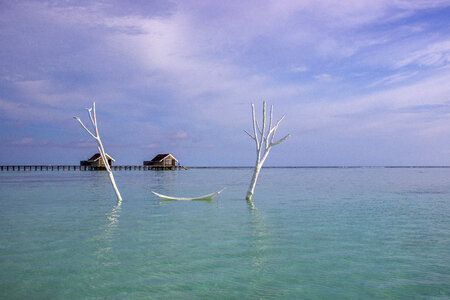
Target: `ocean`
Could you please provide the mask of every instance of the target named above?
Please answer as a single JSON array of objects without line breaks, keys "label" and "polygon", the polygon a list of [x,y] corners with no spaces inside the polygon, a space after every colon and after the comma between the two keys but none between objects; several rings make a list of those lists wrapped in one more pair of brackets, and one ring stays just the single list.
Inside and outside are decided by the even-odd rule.
[{"label": "ocean", "polygon": [[[244,200],[252,172],[251,168],[192,168],[178,171],[116,171],[115,179],[124,201],[117,206],[115,195],[105,172],[83,171],[30,171],[0,172],[0,299],[450,299],[450,168],[263,168],[255,190],[252,207]],[[212,193],[223,188],[227,188],[212,201],[163,201],[152,194],[151,190],[170,196],[191,197]]]}]

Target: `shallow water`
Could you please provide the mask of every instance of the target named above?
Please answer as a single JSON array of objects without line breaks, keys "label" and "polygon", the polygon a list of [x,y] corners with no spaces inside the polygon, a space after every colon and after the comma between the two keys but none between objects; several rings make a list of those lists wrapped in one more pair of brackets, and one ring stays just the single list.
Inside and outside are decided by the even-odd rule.
[{"label": "shallow water", "polygon": [[[244,199],[252,170],[244,168],[229,169],[191,169],[187,171],[121,171],[114,173],[124,201],[117,207],[114,193],[104,172],[56,171],[0,172],[0,299],[40,298],[45,299],[76,299],[85,298],[128,299],[350,299],[449,299],[450,292],[450,169],[399,169],[377,168],[333,169],[263,169],[254,194],[254,209]],[[225,187],[225,191],[212,202],[198,201],[160,201],[150,190],[168,195],[190,197],[211,193]]]}]

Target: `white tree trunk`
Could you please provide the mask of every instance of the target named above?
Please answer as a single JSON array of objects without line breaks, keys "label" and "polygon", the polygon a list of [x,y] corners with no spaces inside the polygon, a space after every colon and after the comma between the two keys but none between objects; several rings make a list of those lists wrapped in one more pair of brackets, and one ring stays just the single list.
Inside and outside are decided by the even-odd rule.
[{"label": "white tree trunk", "polygon": [[254,169],[252,178],[247,192],[246,199],[246,200],[251,201],[259,174],[262,166],[261,164],[257,164]]},{"label": "white tree trunk", "polygon": [[[258,123],[255,117],[254,105],[252,103],[252,112],[253,126],[254,136],[244,130],[256,143],[256,161],[253,174],[246,196],[246,200],[251,202],[258,177],[264,162],[268,155],[272,146],[279,144],[289,138],[290,134],[275,142],[273,142],[274,137],[277,129],[284,116],[278,121],[274,127],[272,127],[273,106],[271,106],[270,115],[270,119],[267,134],[266,131],[266,102],[263,102],[263,118],[262,129],[260,128]],[[264,151],[262,157],[261,156],[262,149]]]},{"label": "white tree trunk", "polygon": [[108,176],[115,192],[117,199],[119,202],[122,201],[122,198],[120,193],[116,185],[114,177],[112,171],[108,171]]},{"label": "white tree trunk", "polygon": [[[115,182],[114,177],[104,150],[99,134],[97,124],[95,108],[95,102],[93,102],[92,108],[87,109],[89,116],[90,119],[95,131],[95,135],[90,131],[87,128],[78,117],[74,117],[89,134],[97,141],[98,145],[98,149],[105,166],[107,173],[116,195],[118,202],[119,206],[122,199],[122,198],[118,189]],[[92,110],[92,115],[91,113]]]}]

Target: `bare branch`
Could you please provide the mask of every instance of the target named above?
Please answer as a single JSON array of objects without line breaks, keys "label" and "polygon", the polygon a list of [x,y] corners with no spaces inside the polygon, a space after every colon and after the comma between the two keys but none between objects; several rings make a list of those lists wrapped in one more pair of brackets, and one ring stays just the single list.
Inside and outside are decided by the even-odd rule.
[{"label": "bare branch", "polygon": [[268,137],[269,137],[271,128],[272,128],[273,110],[273,105],[271,105],[270,112],[269,126],[268,128],[269,132],[267,136]]},{"label": "bare branch", "polygon": [[97,125],[96,115],[95,102],[94,100],[92,105],[93,113],[93,114],[95,125]]},{"label": "bare branch", "polygon": [[74,116],[73,118],[77,120],[81,125],[93,138],[97,140],[97,137],[92,134],[83,123],[79,117]]},{"label": "bare branch", "polygon": [[263,135],[261,128],[260,128],[258,120],[256,120],[256,124],[258,131],[259,132],[262,137]]},{"label": "bare branch", "polygon": [[243,130],[248,136],[254,140],[255,140],[255,137],[253,136],[245,130]]},{"label": "bare branch", "polygon": [[254,131],[254,135],[256,143],[257,151],[259,148],[259,144],[257,132],[257,122],[255,117],[255,113],[254,104],[251,104],[252,110],[253,126]]},{"label": "bare branch", "polygon": [[266,120],[266,103],[267,102],[263,101],[263,123],[261,133],[261,137],[260,146],[258,147],[262,148],[263,141],[267,139],[266,138],[264,135],[265,134]]},{"label": "bare branch", "polygon": [[268,137],[269,137],[271,133],[273,135],[270,138],[270,144],[274,143],[273,142],[274,137],[276,133],[277,129],[281,122],[285,117],[285,115],[283,115],[277,122],[275,126],[269,131]]},{"label": "bare branch", "polygon": [[94,100],[92,105],[93,113],[93,120],[95,121],[93,121],[95,125],[94,125],[97,137],[99,137],[98,127],[97,123],[96,116],[95,101]]},{"label": "bare branch", "polygon": [[274,131],[276,131],[278,127],[281,122],[285,117],[287,115],[283,115],[276,123],[274,127],[270,129],[269,134],[267,135],[269,135]]},{"label": "bare branch", "polygon": [[97,130],[97,136],[98,134],[97,123],[96,114],[95,101],[93,101],[93,106],[92,104],[93,111],[93,115],[95,126]]},{"label": "bare branch", "polygon": [[92,108],[86,108],[86,109],[88,112],[89,117],[92,125],[94,128],[95,130],[95,125],[96,127],[94,120],[92,116]]},{"label": "bare branch", "polygon": [[286,136],[277,141],[270,144],[270,147],[277,145],[288,139],[290,136],[290,134],[287,134]]}]

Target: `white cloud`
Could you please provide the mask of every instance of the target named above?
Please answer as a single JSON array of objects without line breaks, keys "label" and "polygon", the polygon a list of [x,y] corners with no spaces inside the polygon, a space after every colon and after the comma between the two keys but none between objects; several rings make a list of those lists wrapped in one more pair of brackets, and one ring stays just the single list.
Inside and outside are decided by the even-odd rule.
[{"label": "white cloud", "polygon": [[423,49],[409,53],[409,55],[396,63],[395,66],[397,68],[401,68],[409,65],[428,66],[443,66],[447,65],[450,61],[450,40],[446,40],[438,42],[432,44]]},{"label": "white cloud", "polygon": [[148,149],[156,149],[160,147],[160,144],[153,143],[148,145],[143,146],[143,148]]},{"label": "white cloud", "polygon": [[24,122],[42,122],[46,123],[58,121],[59,122],[63,120],[65,116],[61,114],[61,111],[55,110],[52,108],[46,108],[39,105],[22,103],[17,101],[11,100],[0,99],[0,111],[4,118],[12,120],[16,120]]},{"label": "white cloud", "polygon": [[95,144],[96,142],[92,140],[88,140],[90,141],[80,141],[74,142],[70,144],[70,147],[77,148],[83,148],[95,149],[96,144]]},{"label": "white cloud", "polygon": [[[1,61],[14,62],[8,72],[0,74],[3,81],[14,93],[2,93],[0,108],[3,118],[50,123],[71,119],[72,114],[84,114],[83,108],[94,98],[105,114],[102,123],[102,135],[122,146],[137,142],[139,147],[157,149],[168,135],[188,142],[191,137],[201,135],[203,144],[221,145],[211,134],[234,137],[234,133],[249,126],[249,103],[264,100],[275,104],[276,112],[289,112],[286,125],[297,131],[317,132],[324,136],[330,133],[351,136],[360,136],[412,128],[423,135],[442,134],[443,123],[423,121],[433,113],[416,114],[404,112],[413,105],[444,104],[448,79],[444,67],[448,65],[450,48],[448,42],[436,33],[429,37],[430,30],[426,20],[399,25],[395,21],[412,15],[420,9],[448,5],[441,1],[262,1],[256,5],[252,2],[225,2],[209,1],[198,3],[179,1],[173,10],[157,17],[146,14],[110,14],[103,4],[96,3],[83,6],[45,5],[38,2],[20,4],[19,10],[29,9],[18,17],[12,13],[4,24],[18,20],[12,31],[22,47],[18,56],[4,56]],[[440,69],[441,73],[420,73],[423,66]],[[317,75],[306,79],[299,76],[302,71]],[[365,95],[367,86],[379,90]],[[15,48],[4,42],[4,47],[13,53]],[[26,61],[14,61],[32,57],[31,66]],[[364,73],[353,82],[355,73]],[[421,77],[423,81],[411,83]]]},{"label": "white cloud", "polygon": [[314,76],[315,79],[321,82],[331,82],[336,80],[338,79],[329,74],[323,73],[324,74],[319,74]]},{"label": "white cloud", "polygon": [[30,137],[25,137],[19,140],[15,140],[11,142],[11,145],[16,146],[29,146],[33,145],[34,139]]},{"label": "white cloud", "polygon": [[295,66],[297,67],[293,67],[291,70],[293,71],[291,72],[300,73],[308,71],[308,68],[304,66]]},{"label": "white cloud", "polygon": [[[442,132],[442,119],[450,118],[450,113],[441,113],[437,114],[433,107],[440,111],[440,106],[446,106],[450,105],[448,98],[450,87],[447,83],[450,79],[450,73],[445,73],[425,80],[354,97],[336,99],[332,102],[328,101],[320,101],[308,103],[300,103],[292,106],[290,115],[295,114],[296,118],[287,120],[291,127],[324,132],[341,137],[350,137],[378,135],[386,135],[386,133],[397,134],[402,131],[407,131],[409,135],[420,132],[421,134]],[[416,111],[419,107],[431,107],[427,113]],[[432,129],[436,126],[441,129]]]},{"label": "white cloud", "polygon": [[373,87],[382,85],[383,86],[390,85],[396,83],[398,83],[413,77],[419,73],[418,71],[413,71],[411,72],[402,72],[393,74],[380,79],[368,85],[367,87]]},{"label": "white cloud", "polygon": [[171,135],[171,139],[183,140],[188,138],[189,136],[187,132],[185,131],[179,131]]}]

